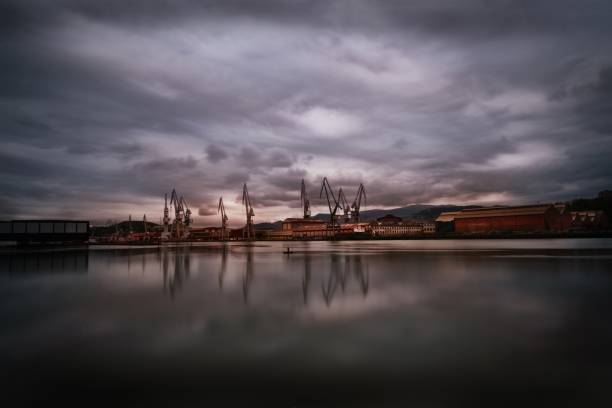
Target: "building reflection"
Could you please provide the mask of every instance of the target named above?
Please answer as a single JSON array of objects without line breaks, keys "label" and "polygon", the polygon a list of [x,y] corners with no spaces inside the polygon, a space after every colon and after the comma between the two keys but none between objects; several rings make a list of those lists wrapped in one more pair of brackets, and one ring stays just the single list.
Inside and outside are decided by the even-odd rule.
[{"label": "building reflection", "polygon": [[82,251],[59,251],[37,252],[20,252],[0,254],[0,272],[15,275],[33,273],[87,273],[89,266],[89,253],[86,249]]}]

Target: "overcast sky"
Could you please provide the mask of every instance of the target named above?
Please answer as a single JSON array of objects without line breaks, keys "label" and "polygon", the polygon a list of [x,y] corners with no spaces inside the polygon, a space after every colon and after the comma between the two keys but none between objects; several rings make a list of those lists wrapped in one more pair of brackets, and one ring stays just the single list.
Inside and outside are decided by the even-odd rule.
[{"label": "overcast sky", "polygon": [[612,1],[491,1],[487,0],[367,1],[108,0],[2,1],[0,5],[0,210],[3,218],[79,217],[95,220],[146,216],[158,222],[165,193],[175,188],[192,204],[198,225],[218,223],[215,202],[223,194],[233,226],[244,222],[239,200],[243,181],[249,184],[257,222],[299,215],[299,184],[305,177],[317,206],[321,177],[327,176],[335,190],[342,186],[351,200],[361,181],[366,185],[369,208],[397,207],[412,203],[455,204],[533,203],[593,196],[612,184]]}]

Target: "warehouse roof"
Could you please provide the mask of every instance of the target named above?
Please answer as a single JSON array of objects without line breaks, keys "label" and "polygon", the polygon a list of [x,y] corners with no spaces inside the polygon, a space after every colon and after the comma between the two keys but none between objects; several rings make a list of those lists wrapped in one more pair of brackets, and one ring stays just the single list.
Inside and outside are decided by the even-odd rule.
[{"label": "warehouse roof", "polygon": [[454,221],[455,216],[461,212],[459,211],[454,211],[452,212],[443,212],[434,220],[437,222],[450,222]]},{"label": "warehouse roof", "polygon": [[510,207],[496,207],[488,208],[464,209],[454,216],[455,219],[462,219],[484,217],[500,217],[509,216],[532,215],[543,215],[552,208],[555,207],[550,204],[543,204],[541,205],[518,206]]}]

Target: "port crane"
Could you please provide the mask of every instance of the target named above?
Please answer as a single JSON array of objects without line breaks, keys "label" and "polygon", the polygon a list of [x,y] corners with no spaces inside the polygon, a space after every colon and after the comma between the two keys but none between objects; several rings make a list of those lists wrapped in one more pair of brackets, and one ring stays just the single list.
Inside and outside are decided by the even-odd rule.
[{"label": "port crane", "polygon": [[366,205],[367,199],[366,192],[364,187],[361,182],[357,192],[356,197],[351,207],[352,210],[351,215],[351,219],[353,223],[360,223],[360,211],[362,200],[365,206]]},{"label": "port crane", "polygon": [[246,214],[246,225],[243,231],[243,238],[246,238],[248,240],[252,240],[254,237],[254,230],[252,217],[254,217],[254,212],[253,208],[251,204],[250,197],[248,191],[247,185],[248,184],[244,183],[243,188],[242,202],[245,206]]},{"label": "port crane", "polygon": [[[330,224],[332,227],[336,225],[336,212],[340,206],[326,177],[324,177],[322,183],[320,194],[321,199],[324,191],[327,200],[328,206],[330,213]],[[332,199],[333,201],[333,207],[332,204]]]},{"label": "port crane", "polygon": [[222,197],[220,197],[218,207],[218,213],[220,213],[221,217],[221,240],[225,240],[227,226],[228,220],[229,219],[226,213]]},{"label": "port crane", "polygon": [[166,192],[164,195],[164,201],[165,201],[163,213],[163,217],[164,235],[168,234],[169,232],[169,227],[170,221],[168,205],[168,195]]},{"label": "port crane", "polygon": [[343,222],[348,223],[351,219],[351,208],[347,200],[342,188],[340,188],[338,194],[338,201],[342,209],[343,209],[344,217]]},{"label": "port crane", "polygon": [[178,195],[175,189],[173,189],[171,194],[170,205],[174,207],[175,217],[172,229],[174,234],[175,238],[180,238],[182,230],[183,216],[183,212],[181,204],[181,200]]},{"label": "port crane", "polygon": [[183,209],[184,215],[184,224],[187,228],[191,224],[193,220],[192,221],[191,215],[192,213],[186,201],[182,195],[180,198],[180,203],[182,211]]},{"label": "port crane", "polygon": [[143,224],[145,236],[148,236],[148,230],[146,214],[144,214],[143,217]]},{"label": "port crane", "polygon": [[311,214],[310,207],[310,199],[308,193],[306,189],[306,185],[304,179],[302,179],[301,184],[301,190],[300,199],[301,205],[303,209],[303,218],[305,219],[310,218]]}]

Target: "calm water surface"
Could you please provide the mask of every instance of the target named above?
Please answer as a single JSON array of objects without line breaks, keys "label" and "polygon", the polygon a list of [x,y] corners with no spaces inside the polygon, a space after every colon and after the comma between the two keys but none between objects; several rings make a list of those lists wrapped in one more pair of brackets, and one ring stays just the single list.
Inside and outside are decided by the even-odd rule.
[{"label": "calm water surface", "polygon": [[[573,240],[407,241],[220,244],[160,248],[94,247],[89,250],[0,251],[0,356],[2,363],[3,398],[14,401],[6,407],[57,402],[82,405],[103,404],[129,406],[269,406],[274,407],[339,406],[528,406],[543,402],[560,406],[612,406],[612,240]],[[294,253],[286,255],[281,252],[289,245]]]}]

